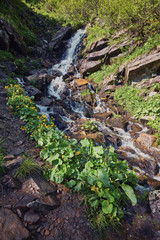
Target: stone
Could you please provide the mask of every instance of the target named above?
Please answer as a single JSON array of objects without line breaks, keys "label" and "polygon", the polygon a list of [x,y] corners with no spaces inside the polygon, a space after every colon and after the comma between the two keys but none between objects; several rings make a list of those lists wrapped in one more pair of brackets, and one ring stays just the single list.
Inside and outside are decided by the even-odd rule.
[{"label": "stone", "polygon": [[14,209],[20,209],[24,210],[27,209],[27,204],[28,204],[33,201],[35,200],[35,196],[34,196],[30,194],[25,194],[25,196],[24,196],[15,204]]},{"label": "stone", "polygon": [[109,52],[110,48],[108,47],[104,48],[102,50],[93,52],[88,54],[87,54],[85,58],[88,60],[86,61],[96,61],[104,58]]},{"label": "stone", "polygon": [[30,85],[31,86],[28,86],[26,87],[27,91],[28,92],[30,96],[34,96],[35,100],[41,99],[39,98],[43,96],[41,95],[43,95],[41,91],[35,87]]},{"label": "stone", "polygon": [[37,195],[39,195],[40,197],[40,195],[44,196],[50,194],[52,194],[56,192],[56,187],[52,184],[49,182],[44,180],[41,176],[37,175],[33,175],[27,179],[23,182],[22,189],[24,189],[24,190],[28,188],[28,186],[30,186],[36,191]]},{"label": "stone", "polygon": [[24,221],[29,224],[34,224],[38,222],[40,218],[41,217],[37,214],[31,211],[30,211],[26,213],[25,213],[24,217]]},{"label": "stone", "polygon": [[107,112],[97,113],[96,112],[93,116],[94,118],[102,120],[106,120],[108,117],[112,117],[113,116],[113,112],[111,111],[109,112],[105,113]]},{"label": "stone", "polygon": [[153,120],[154,121],[155,120],[155,116],[141,116],[140,119],[140,121],[144,124],[148,123],[149,120]]},{"label": "stone", "polygon": [[126,120],[122,118],[119,118],[111,117],[108,121],[109,124],[113,127],[125,129],[125,126],[129,123],[127,122],[126,121]]},{"label": "stone", "polygon": [[7,76],[0,68],[0,80],[5,79]]},{"label": "stone", "polygon": [[137,138],[135,142],[137,147],[141,149],[143,152],[147,152],[150,151],[151,146],[152,147],[156,140],[156,137],[152,135],[150,135],[146,133],[140,133],[139,137]]},{"label": "stone", "polygon": [[41,100],[41,104],[44,106],[50,106],[52,104],[53,100],[47,97],[42,97]]},{"label": "stone", "polygon": [[154,191],[150,191],[149,194],[149,202],[151,211],[155,221],[159,224],[160,224],[160,190],[152,190]]},{"label": "stone", "polygon": [[136,86],[136,87],[140,89],[149,88],[154,84],[159,83],[160,81],[160,75],[153,78],[147,79],[142,80],[142,81],[137,83]]},{"label": "stone", "polygon": [[[43,198],[42,196],[42,199],[44,200],[38,199],[28,204],[27,203],[27,207],[35,211],[41,212],[53,210],[59,207],[60,205],[60,201],[54,196],[50,196],[50,201],[48,204],[48,200],[45,199],[49,196],[48,194],[48,196]],[[51,200],[52,197],[52,202]]]},{"label": "stone", "polygon": [[9,37],[7,33],[3,30],[0,30],[0,48],[3,50],[8,50],[9,48]]},{"label": "stone", "polygon": [[[115,86],[113,84],[115,84],[117,76],[114,72],[113,74],[111,74],[106,78],[102,81],[101,85],[101,89],[99,94],[102,94],[110,89],[108,88],[111,88],[111,90],[115,88]],[[110,86],[113,85],[114,88],[110,87],[108,86]]]},{"label": "stone", "polygon": [[142,131],[142,127],[135,123],[132,125],[132,129],[133,133],[136,133]]},{"label": "stone", "polygon": [[1,38],[0,42],[0,46],[1,46],[1,42],[3,41],[3,45],[2,46],[9,50],[12,49],[21,54],[26,55],[27,53],[27,49],[25,45],[22,41],[19,35],[8,22],[1,18],[0,19],[0,25],[1,35],[3,38],[3,40]]},{"label": "stone", "polygon": [[5,167],[9,169],[12,169],[20,165],[24,160],[24,158],[16,158],[12,160],[7,160],[9,161],[5,162]]},{"label": "stone", "polygon": [[108,39],[104,38],[105,39],[102,39],[91,44],[89,48],[87,49],[87,53],[89,53],[102,50],[103,49],[108,46]]},{"label": "stone", "polygon": [[128,65],[125,72],[125,81],[128,82],[138,82],[145,78],[147,78],[151,76],[152,74],[157,72],[160,67],[160,52],[156,50],[156,51],[153,52],[148,54],[145,54],[131,62]]},{"label": "stone", "polygon": [[76,84],[80,87],[81,86],[89,84],[87,83],[89,82],[85,79],[75,79]]},{"label": "stone", "polygon": [[62,27],[54,36],[50,43],[49,42],[49,47],[51,48],[55,48],[57,44],[58,45],[59,45],[61,41],[66,39],[71,35],[72,29],[71,25],[69,23],[66,27]]},{"label": "stone", "polygon": [[99,70],[102,65],[102,61],[101,60],[93,61],[89,61],[85,59],[84,61],[83,59],[82,65],[81,63],[80,70],[79,68],[81,75],[82,73],[84,77],[87,73],[92,73]]},{"label": "stone", "polygon": [[1,210],[0,208],[0,239],[5,240],[25,240],[29,238],[30,236],[30,235],[29,231],[25,228],[20,220],[17,216],[17,215],[12,212],[11,210],[2,208]]}]

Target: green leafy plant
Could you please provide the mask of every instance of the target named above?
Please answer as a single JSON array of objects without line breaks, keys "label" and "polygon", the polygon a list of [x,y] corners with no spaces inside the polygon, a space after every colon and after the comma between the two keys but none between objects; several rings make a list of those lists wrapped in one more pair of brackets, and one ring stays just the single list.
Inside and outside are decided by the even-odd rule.
[{"label": "green leafy plant", "polygon": [[119,89],[116,89],[116,92],[114,93],[114,97],[118,102],[120,105],[124,106],[126,110],[132,113],[132,115],[138,118],[142,116],[146,116],[155,117],[154,121],[151,117],[147,124],[151,127],[157,131],[157,133],[155,134],[157,138],[157,143],[159,146],[160,142],[160,107],[159,109],[160,103],[160,95],[158,94],[154,95],[156,96],[149,97],[146,101],[141,95],[142,90],[140,90],[135,87],[134,87],[126,85],[125,86]]},{"label": "green leafy plant", "polygon": [[[93,142],[86,139],[80,141],[80,144],[77,144],[77,140],[65,136],[63,132],[57,130],[52,121],[47,119],[44,115],[40,116],[31,98],[27,97],[21,87],[17,84],[11,84],[6,87],[8,95],[8,103],[16,113],[26,124],[22,128],[33,138],[37,141],[39,147],[42,149],[40,153],[41,158],[47,163],[46,166],[48,169],[48,176],[50,180],[58,184],[63,183],[68,187],[77,192],[81,192],[85,197],[86,204],[91,208],[95,216],[101,215],[103,214],[106,221],[114,220],[119,221],[124,216],[123,206],[129,199],[134,206],[136,203],[136,197],[133,190],[137,183],[138,179],[133,171],[129,171],[127,166],[126,161],[119,161],[112,147],[109,149],[105,149],[101,146],[94,146]],[[30,173],[31,169],[35,171],[35,164],[30,160],[28,160],[21,165],[16,176],[20,178]]]},{"label": "green leafy plant", "polygon": [[84,121],[86,122],[82,124],[81,129],[82,130],[84,130],[88,132],[96,132],[98,130],[97,127],[97,123],[94,121],[86,120],[88,121]]},{"label": "green leafy plant", "polygon": [[23,180],[28,176],[31,174],[36,173],[36,174],[40,172],[40,170],[39,166],[35,163],[33,159],[30,158],[25,156],[25,160],[21,163],[15,174],[15,177],[19,180]]}]

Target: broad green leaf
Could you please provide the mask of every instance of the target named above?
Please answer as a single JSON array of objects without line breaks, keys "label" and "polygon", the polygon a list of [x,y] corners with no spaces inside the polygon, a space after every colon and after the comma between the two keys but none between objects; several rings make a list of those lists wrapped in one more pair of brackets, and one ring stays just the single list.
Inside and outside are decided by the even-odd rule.
[{"label": "broad green leaf", "polygon": [[105,199],[102,203],[102,211],[106,214],[108,214],[112,212],[113,208],[113,204],[108,204],[110,203],[106,200]]},{"label": "broad green leaf", "polygon": [[59,158],[59,154],[58,153],[54,155],[52,155],[47,159],[47,163],[48,161],[51,165],[53,161],[58,159]]},{"label": "broad green leaf", "polygon": [[104,152],[104,150],[102,146],[96,146],[98,147],[93,147],[93,155],[97,158],[101,158],[101,154],[102,156]]},{"label": "broad green leaf", "polygon": [[88,169],[94,166],[92,162],[90,161],[88,161],[85,165],[85,169]]},{"label": "broad green leaf", "polygon": [[84,147],[89,147],[90,145],[90,143],[88,139],[86,138],[80,141],[80,142],[83,148]]},{"label": "broad green leaf", "polygon": [[40,153],[40,157],[43,159],[47,159],[49,157],[49,153],[48,149],[43,149]]},{"label": "broad green leaf", "polygon": [[75,180],[71,180],[65,184],[66,187],[71,188],[76,185],[76,181]]},{"label": "broad green leaf", "polygon": [[133,206],[135,206],[137,203],[137,199],[132,187],[126,184],[122,183],[121,187],[122,185],[122,188],[128,197],[131,201]]},{"label": "broad green leaf", "polygon": [[93,185],[96,180],[97,182],[97,177],[93,176],[91,176],[87,178],[88,183],[91,185]]}]

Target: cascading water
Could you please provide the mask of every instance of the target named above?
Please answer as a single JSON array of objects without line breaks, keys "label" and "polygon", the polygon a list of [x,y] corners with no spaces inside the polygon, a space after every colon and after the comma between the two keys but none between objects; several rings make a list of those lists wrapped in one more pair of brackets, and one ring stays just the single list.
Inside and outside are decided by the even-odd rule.
[{"label": "cascading water", "polygon": [[[52,81],[49,87],[48,88],[48,92],[49,96],[52,96],[59,100],[61,99],[61,96],[64,91],[66,86],[64,81],[63,80],[63,75],[67,74],[67,72],[71,65],[76,63],[77,57],[77,51],[76,51],[81,40],[84,37],[85,33],[85,29],[79,29],[75,34],[69,41],[67,50],[62,57],[62,59],[59,64],[54,65],[50,71],[52,75],[56,72],[60,73],[61,76],[54,79]],[[78,75],[78,72],[77,73]]]}]

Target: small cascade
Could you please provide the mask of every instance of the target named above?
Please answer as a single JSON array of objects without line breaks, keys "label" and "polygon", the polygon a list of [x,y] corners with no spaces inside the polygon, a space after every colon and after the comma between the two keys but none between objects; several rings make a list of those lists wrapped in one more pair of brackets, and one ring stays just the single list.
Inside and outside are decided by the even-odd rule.
[{"label": "small cascade", "polygon": [[61,97],[65,89],[66,85],[64,81],[63,82],[63,77],[61,76],[62,77],[57,77],[54,79],[52,81],[48,89],[48,95],[51,96],[55,97],[57,100],[61,100]]},{"label": "small cascade", "polygon": [[106,112],[106,110],[104,104],[105,103],[102,103],[100,98],[98,94],[96,94],[92,87],[93,86],[89,83],[88,82],[88,87],[91,93],[95,94],[96,104],[96,106],[94,110],[94,113],[102,112]]},{"label": "small cascade", "polygon": [[[79,29],[75,34],[69,41],[67,50],[62,57],[62,60],[57,64],[52,67],[50,71],[50,72],[53,76],[56,71],[57,74],[57,72],[62,76],[54,78],[52,81],[49,87],[48,86],[48,91],[49,95],[54,97],[59,100],[61,99],[61,95],[62,95],[65,89],[65,85],[66,86],[63,80],[63,76],[68,73],[67,72],[71,65],[76,63],[78,51],[79,47],[78,47],[81,41],[85,34],[85,29]],[[76,75],[78,76],[79,74],[77,70],[74,71],[76,71]]]}]

